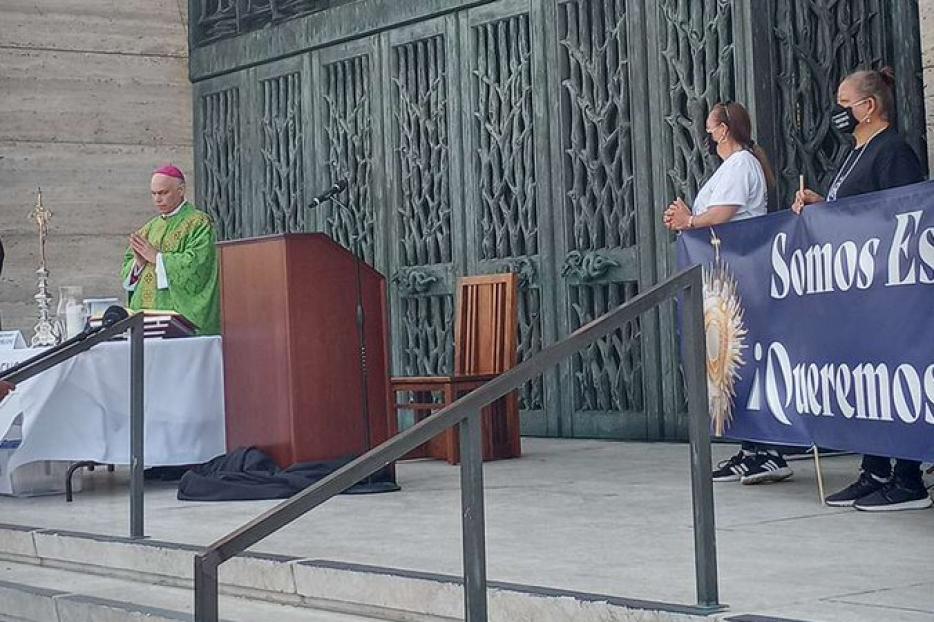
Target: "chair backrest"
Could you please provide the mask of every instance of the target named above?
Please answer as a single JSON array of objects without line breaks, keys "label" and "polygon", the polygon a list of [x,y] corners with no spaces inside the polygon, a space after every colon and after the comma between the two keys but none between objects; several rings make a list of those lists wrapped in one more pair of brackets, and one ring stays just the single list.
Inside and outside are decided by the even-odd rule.
[{"label": "chair backrest", "polygon": [[455,374],[495,374],[502,373],[516,365],[517,352],[518,296],[518,278],[515,273],[464,277],[459,280],[455,324]]}]

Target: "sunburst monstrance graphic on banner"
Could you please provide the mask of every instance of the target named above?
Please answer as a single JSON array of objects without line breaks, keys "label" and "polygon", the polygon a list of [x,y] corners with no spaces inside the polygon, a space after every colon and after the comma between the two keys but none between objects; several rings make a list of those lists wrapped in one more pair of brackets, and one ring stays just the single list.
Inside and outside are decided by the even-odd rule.
[{"label": "sunburst monstrance graphic on banner", "polygon": [[711,242],[715,250],[715,260],[710,266],[703,269],[703,291],[705,332],[706,336],[709,409],[715,435],[722,436],[731,421],[736,384],[740,378],[739,369],[744,364],[743,353],[747,331],[743,319],[743,308],[735,279],[727,264],[721,261],[719,250],[721,241],[711,228]]}]

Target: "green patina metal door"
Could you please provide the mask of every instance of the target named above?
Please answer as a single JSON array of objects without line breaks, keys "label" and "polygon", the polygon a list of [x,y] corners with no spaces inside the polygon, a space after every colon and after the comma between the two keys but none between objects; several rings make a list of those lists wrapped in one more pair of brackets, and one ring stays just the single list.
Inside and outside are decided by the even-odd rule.
[{"label": "green patina metal door", "polygon": [[[190,0],[198,201],[216,217],[223,240],[283,231],[323,230],[387,275],[390,282],[393,373],[400,375],[446,374],[452,370],[454,294],[458,276],[508,271],[520,274],[519,355],[524,359],[648,288],[673,272],[673,238],[660,224],[660,211],[677,195],[690,201],[715,164],[701,147],[706,113],[714,102],[731,98],[748,104],[761,142],[772,155],[779,178],[772,209],[786,204],[801,171],[820,189],[845,151],[845,139],[830,128],[829,117],[836,81],[855,67],[894,64],[899,74],[899,121],[921,154],[923,131],[917,3],[911,0],[438,0]],[[537,435],[643,439],[683,439],[686,433],[673,308],[669,306],[642,317],[521,390],[523,432]],[[305,202],[340,178],[350,181],[343,204],[307,212]]]}]

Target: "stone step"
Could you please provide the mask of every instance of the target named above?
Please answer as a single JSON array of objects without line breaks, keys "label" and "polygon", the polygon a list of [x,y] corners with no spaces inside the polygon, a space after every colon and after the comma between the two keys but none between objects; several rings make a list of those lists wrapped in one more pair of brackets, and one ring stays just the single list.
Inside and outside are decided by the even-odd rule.
[{"label": "stone step", "polygon": [[[0,619],[27,622],[186,622],[192,622],[192,601],[190,589],[109,577],[81,572],[14,562],[0,562]],[[377,622],[380,618],[352,615],[223,595],[219,603],[223,620],[229,622],[253,622],[264,620],[283,622]]]},{"label": "stone step", "polygon": [[[221,565],[219,574],[220,592],[236,606],[243,602],[309,609],[397,622],[432,622],[463,619],[463,591],[460,577],[346,563],[248,552]],[[0,525],[0,558],[24,567],[37,566],[134,584],[157,585],[183,596],[184,605],[167,608],[173,611],[190,612],[192,600],[193,557],[200,548],[183,544],[5,525]],[[577,622],[655,622],[709,620],[712,612],[696,607],[558,590],[550,588],[491,582],[488,594],[491,622],[543,622],[573,620]],[[227,603],[221,603],[221,616],[227,616]]]}]

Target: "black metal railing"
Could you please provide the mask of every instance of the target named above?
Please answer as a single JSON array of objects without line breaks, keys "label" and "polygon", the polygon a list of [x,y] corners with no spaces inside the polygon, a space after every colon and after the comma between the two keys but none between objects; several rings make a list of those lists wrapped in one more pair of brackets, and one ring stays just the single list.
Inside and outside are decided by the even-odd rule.
[{"label": "black metal railing", "polygon": [[144,426],[143,411],[144,381],[143,314],[138,312],[90,334],[84,333],[0,373],[0,379],[15,384],[21,383],[88,350],[93,347],[129,331],[130,365],[130,538],[144,538],[144,475]]},{"label": "black metal railing", "polygon": [[712,611],[719,609],[709,426],[701,266],[696,266],[679,273],[603,316],[580,328],[563,340],[543,349],[539,353],[363,455],[327,477],[210,545],[194,559],[195,622],[218,622],[218,569],[221,564],[338,494],[455,425],[459,426],[461,457],[462,530],[466,622],[487,622],[486,573],[481,425],[480,411],[483,407],[504,396],[563,360],[647,312],[682,293],[682,329],[685,377],[687,387],[695,552],[696,595],[699,607]]}]

